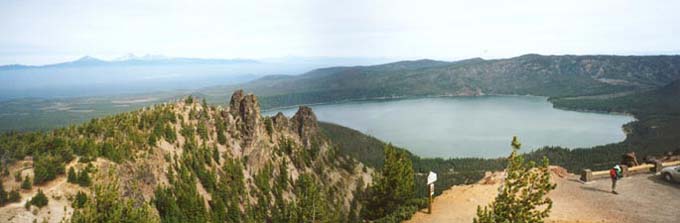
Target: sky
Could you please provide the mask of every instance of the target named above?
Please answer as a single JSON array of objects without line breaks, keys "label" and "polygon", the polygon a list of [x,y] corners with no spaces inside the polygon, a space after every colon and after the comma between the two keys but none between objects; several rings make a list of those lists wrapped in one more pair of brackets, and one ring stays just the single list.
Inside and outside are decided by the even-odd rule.
[{"label": "sky", "polygon": [[390,0],[382,1],[358,0],[335,1],[315,0],[251,1],[150,0],[144,1],[120,0],[111,1],[31,0],[0,0],[0,64],[26,64],[37,65],[73,60],[86,55],[107,59],[113,59],[130,53],[162,55],[180,57],[216,58],[339,57],[352,57],[414,59],[424,58],[450,60],[478,57],[490,59],[511,57],[529,53],[550,54],[606,54],[629,55],[680,54],[680,1],[650,0],[632,0],[508,1],[473,0],[415,1]]}]

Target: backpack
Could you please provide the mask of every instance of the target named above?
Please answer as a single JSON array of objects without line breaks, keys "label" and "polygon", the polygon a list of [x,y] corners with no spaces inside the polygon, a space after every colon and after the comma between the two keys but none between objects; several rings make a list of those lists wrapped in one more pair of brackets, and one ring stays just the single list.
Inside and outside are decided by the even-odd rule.
[{"label": "backpack", "polygon": [[610,170],[610,174],[611,178],[614,178],[619,179],[623,177],[622,174],[622,168],[621,170],[620,166],[616,165],[615,167]]},{"label": "backpack", "polygon": [[618,174],[615,168],[611,168],[613,169],[610,169],[609,174],[610,172],[610,177],[613,179],[618,179]]}]

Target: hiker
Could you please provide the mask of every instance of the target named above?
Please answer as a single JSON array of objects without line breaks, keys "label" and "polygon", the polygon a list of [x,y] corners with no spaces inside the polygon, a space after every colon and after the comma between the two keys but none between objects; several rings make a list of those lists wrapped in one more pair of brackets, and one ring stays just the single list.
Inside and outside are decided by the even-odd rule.
[{"label": "hiker", "polygon": [[622,178],[622,170],[620,166],[618,164],[611,169],[610,170],[610,176],[612,180],[612,193],[614,194],[618,194],[618,192],[616,192],[616,184],[619,179]]}]

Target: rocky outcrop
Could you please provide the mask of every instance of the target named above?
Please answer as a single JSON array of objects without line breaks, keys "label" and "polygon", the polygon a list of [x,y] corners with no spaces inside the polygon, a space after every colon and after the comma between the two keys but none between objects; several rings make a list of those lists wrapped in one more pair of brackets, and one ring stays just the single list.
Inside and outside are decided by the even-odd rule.
[{"label": "rocky outcrop", "polygon": [[241,131],[243,142],[243,146],[247,146],[251,145],[253,141],[256,137],[258,133],[258,129],[260,125],[260,109],[257,97],[252,94],[244,95],[242,90],[237,90],[239,91],[234,92],[231,98],[230,105],[230,112],[236,121]]},{"label": "rocky outcrop", "polygon": [[244,96],[243,90],[237,90],[232,94],[229,107],[229,110],[232,116],[237,117],[239,116],[241,101],[243,100]]},{"label": "rocky outcrop", "polygon": [[248,94],[241,100],[239,113],[241,119],[244,124],[244,130],[248,133],[252,133],[251,130],[255,129],[259,125],[260,121],[260,109],[258,101],[256,96],[252,94]]},{"label": "rocky outcrop", "polygon": [[318,134],[319,130],[317,119],[311,108],[304,106],[300,106],[298,110],[295,115],[291,119],[291,127],[293,131],[299,135],[303,143],[307,146],[311,145],[311,140]]},{"label": "rocky outcrop", "polygon": [[275,129],[280,130],[285,129],[289,126],[289,122],[287,117],[281,112],[278,112],[272,119],[273,124]]}]

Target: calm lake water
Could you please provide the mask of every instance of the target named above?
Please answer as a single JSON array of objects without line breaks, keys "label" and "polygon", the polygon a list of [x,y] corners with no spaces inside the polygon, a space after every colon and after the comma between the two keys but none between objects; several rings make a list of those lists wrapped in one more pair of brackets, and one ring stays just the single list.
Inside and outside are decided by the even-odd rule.
[{"label": "calm lake water", "polygon": [[[548,145],[575,148],[607,144],[621,141],[626,138],[621,126],[634,120],[630,116],[555,110],[545,97],[523,96],[485,96],[483,97],[455,97],[390,100],[376,100],[311,106],[319,120],[335,123],[355,129],[405,148],[422,157],[497,157],[509,155],[512,136],[518,136],[523,145],[522,150],[526,152],[539,147]],[[265,111],[266,116],[281,111],[288,117],[292,116],[298,108]]]}]

